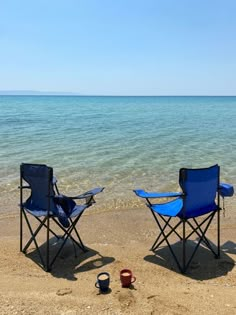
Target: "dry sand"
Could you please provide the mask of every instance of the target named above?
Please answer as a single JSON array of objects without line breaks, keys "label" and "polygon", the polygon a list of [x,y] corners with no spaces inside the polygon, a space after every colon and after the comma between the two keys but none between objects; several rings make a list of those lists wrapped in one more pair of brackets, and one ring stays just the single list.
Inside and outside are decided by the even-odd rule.
[{"label": "dry sand", "polygon": [[[0,216],[0,314],[130,314],[236,314],[236,270],[235,266],[236,254],[236,216],[233,212],[233,203],[225,217],[222,216],[221,236],[222,254],[221,259],[215,259],[204,247],[200,248],[187,274],[183,275],[177,269],[168,249],[164,246],[160,251],[158,256],[149,250],[156,237],[157,231],[156,226],[149,210],[144,206],[139,210],[127,210],[98,213],[94,212],[92,208],[81,219],[79,225],[80,234],[84,242],[90,249],[87,253],[77,252],[79,257],[75,258],[72,243],[68,243],[49,274],[43,270],[37,265],[38,259],[33,247],[27,257],[19,251],[19,216],[13,214]],[[106,294],[100,294],[94,286],[97,274],[103,271],[109,272],[111,276],[110,291]],[[121,288],[118,272],[124,267],[132,270],[137,279],[131,288]],[[209,233],[210,239],[215,242],[214,224]]]}]

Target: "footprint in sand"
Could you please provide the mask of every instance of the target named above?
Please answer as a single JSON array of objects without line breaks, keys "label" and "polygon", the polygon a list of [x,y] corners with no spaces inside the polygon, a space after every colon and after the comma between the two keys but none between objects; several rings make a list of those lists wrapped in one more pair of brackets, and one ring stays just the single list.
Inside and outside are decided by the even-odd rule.
[{"label": "footprint in sand", "polygon": [[55,293],[59,296],[63,296],[69,294],[73,293],[72,292],[72,289],[68,288],[63,288],[65,289],[60,289]]},{"label": "footprint in sand", "polygon": [[125,308],[129,307],[135,303],[135,299],[132,293],[132,292],[127,290],[127,291],[119,293],[118,298],[119,302],[121,303],[121,307],[124,308]]}]

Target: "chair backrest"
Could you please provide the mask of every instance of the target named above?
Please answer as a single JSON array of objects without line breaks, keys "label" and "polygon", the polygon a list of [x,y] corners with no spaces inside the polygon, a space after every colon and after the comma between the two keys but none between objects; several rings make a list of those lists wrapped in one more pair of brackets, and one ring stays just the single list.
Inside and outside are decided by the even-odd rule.
[{"label": "chair backrest", "polygon": [[31,196],[27,199],[26,203],[31,209],[38,210],[36,209],[45,210],[54,210],[55,205],[53,199],[49,197],[55,195],[53,187],[53,169],[45,165],[37,164],[30,164],[22,163],[20,169],[21,177],[24,181],[28,183],[31,189]]},{"label": "chair backrest", "polygon": [[219,185],[220,168],[217,164],[208,168],[196,169],[188,169],[184,168],[180,169],[179,174],[179,183],[183,191],[184,195],[184,204],[182,212],[182,216],[188,216],[188,213],[193,213],[201,215],[201,212],[208,212],[204,210],[209,209],[211,211],[217,208],[216,201],[216,197]]}]

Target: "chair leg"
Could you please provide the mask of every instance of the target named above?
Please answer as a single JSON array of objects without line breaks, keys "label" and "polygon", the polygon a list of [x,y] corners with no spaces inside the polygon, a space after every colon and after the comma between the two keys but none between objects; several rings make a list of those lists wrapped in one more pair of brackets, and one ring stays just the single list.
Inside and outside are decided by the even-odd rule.
[{"label": "chair leg", "polygon": [[[72,226],[73,224],[73,229],[71,230],[75,230],[74,231],[78,238],[81,246],[79,247],[85,252],[87,252],[88,251],[84,245],[78,232],[75,225],[73,223],[71,219],[70,219]],[[73,239],[72,240],[74,243]],[[72,233],[72,231],[70,232]]]},{"label": "chair leg", "polygon": [[217,214],[217,243],[218,251],[217,258],[220,258],[220,209],[218,209]]},{"label": "chair leg", "polygon": [[46,264],[45,268],[48,273],[50,270],[50,263],[49,265],[50,258],[49,243],[49,237],[50,225],[49,227],[50,223],[50,218],[48,214],[47,219],[47,233],[46,248]]},{"label": "chair leg", "polygon": [[[58,235],[49,227],[49,229],[50,233],[56,237],[58,239],[59,239]],[[45,224],[46,219],[45,222],[43,219],[44,224],[43,222],[43,226],[47,229],[47,224]],[[37,217],[34,218],[37,219],[41,224],[42,222],[42,220],[41,220]]]},{"label": "chair leg", "polygon": [[[173,233],[174,233],[180,238],[178,239],[182,239],[182,238],[176,230],[177,228],[181,223],[181,221],[179,222],[173,227],[170,225],[171,216],[167,221],[163,216],[159,215],[158,217],[160,217],[164,223],[164,226],[162,227],[157,217],[153,211],[151,209],[151,211],[158,226],[160,230],[160,232],[157,238],[151,248],[152,251],[155,251],[169,236]],[[170,229],[170,231],[166,234],[164,233],[167,227],[171,228]],[[160,241],[158,240],[162,237],[161,236],[163,237]],[[159,241],[159,243],[157,242]]]},{"label": "chair leg", "polygon": [[193,220],[196,225],[196,227],[193,226],[190,221],[187,221],[188,225],[192,228],[192,232],[189,234],[187,238],[188,238],[194,233],[196,233],[199,237],[211,251],[216,258],[217,258],[218,255],[212,247],[210,243],[206,237],[201,227],[208,219],[209,221],[207,225],[209,226],[213,219],[215,215],[215,213],[214,213],[209,216],[202,222],[201,221],[200,225],[194,217]]},{"label": "chair leg", "polygon": [[[32,242],[34,242],[42,266],[45,271],[50,272],[52,267],[52,266],[62,250],[68,238],[72,240],[75,249],[75,244],[84,252],[88,251],[83,243],[77,230],[76,225],[82,214],[82,212],[74,221],[70,218],[71,225],[67,230],[53,217],[48,216],[43,218],[43,220],[37,217],[35,217],[39,222],[39,224],[35,231],[32,230],[30,222],[26,213],[23,208],[21,209],[20,218],[20,251],[26,253],[28,249]],[[58,250],[50,261],[50,233],[59,238],[52,230],[50,227],[50,218],[61,228],[64,233],[63,237],[63,242]],[[37,242],[36,237],[40,231],[42,227],[46,228],[46,249],[45,258],[42,257],[41,251]],[[28,227],[31,237],[23,248],[23,216]],[[78,239],[77,241],[71,234],[74,231]],[[75,253],[76,256],[76,250]]]},{"label": "chair leg", "polygon": [[27,250],[33,241],[36,242],[36,237],[39,232],[44,225],[45,219],[42,221],[40,221],[40,223],[37,229],[33,232],[33,230],[32,230],[28,219],[25,213],[25,219],[28,226],[29,230],[31,234],[31,237],[22,250],[22,252],[26,253]]},{"label": "chair leg", "polygon": [[[76,225],[82,214],[82,212],[80,216],[78,216],[73,222],[70,218],[71,225],[67,230],[55,219],[53,217],[54,222],[64,231],[64,235],[62,236],[63,242],[53,258],[52,259],[50,263],[50,269],[54,263],[61,252],[69,237],[72,241],[74,246],[75,243],[83,252],[87,252],[87,250],[82,241],[77,230],[76,229]],[[79,242],[75,240],[75,238],[70,234],[74,231],[75,232],[79,240]]]},{"label": "chair leg", "polygon": [[[206,237],[206,233],[216,213],[216,212],[212,213],[208,216],[199,224],[195,218],[192,220],[196,223],[196,228],[189,220],[181,219],[173,228],[169,223],[170,219],[167,220],[161,216],[160,217],[165,223],[163,227],[161,225],[157,217],[153,214],[160,231],[160,233],[157,238],[152,247],[152,250],[155,251],[165,240],[181,273],[186,273],[187,270],[197,250],[202,242],[204,242],[206,246],[210,249],[216,258],[220,256],[220,216],[218,210],[217,217],[217,234],[218,250],[216,254],[210,243]],[[173,250],[170,243],[169,244],[168,238],[173,232],[177,235],[182,242],[182,263],[178,259]],[[187,259],[187,241],[195,232],[199,238],[198,242],[192,252],[190,258]],[[182,230],[182,236],[180,236],[176,229],[181,223],[183,225]],[[190,226],[192,230],[187,236],[186,232],[186,223]],[[167,226],[171,229],[168,233],[165,233]],[[206,223],[204,228],[201,226]],[[160,240],[161,235],[162,239]]]},{"label": "chair leg", "polygon": [[22,206],[20,209],[20,252],[24,251],[23,250],[23,217],[22,219],[23,215],[22,213],[23,211]]},{"label": "chair leg", "polygon": [[20,252],[24,251],[23,250],[23,212],[24,210],[22,205],[23,201],[23,192],[22,185],[23,183],[22,176],[20,176],[20,188],[19,186],[20,190]]},{"label": "chair leg", "polygon": [[[183,269],[174,251],[173,250],[171,245],[169,241],[168,242],[168,237],[174,232],[182,239],[182,238],[175,230],[181,223],[181,221],[179,221],[173,228],[169,223],[170,220],[167,220],[167,221],[161,216],[160,216],[167,224],[166,224],[163,229],[159,221],[156,217],[154,213],[153,214],[154,216],[157,224],[160,230],[160,235],[159,233],[158,240],[162,234],[163,238],[162,239],[158,244],[156,244],[156,240],[152,248],[153,252],[154,251],[165,241],[166,242],[171,253],[180,271],[183,272]],[[167,225],[171,228],[171,231],[167,234],[166,235],[164,231]],[[168,221],[168,223],[166,222]]]},{"label": "chair leg", "polygon": [[[200,236],[200,234],[196,232],[199,237],[199,240],[193,251],[191,256],[186,264],[185,271],[187,270],[195,254],[201,243],[202,242],[206,239],[206,233],[214,217],[215,213],[214,213],[209,216],[208,215],[209,220],[204,230],[201,230],[200,228],[201,234]],[[212,250],[214,255],[216,255],[215,254],[210,245],[209,249]],[[202,225],[202,222],[198,227]],[[188,235],[186,239],[188,239],[189,235]],[[193,234],[191,233],[190,233],[191,235]],[[188,220],[187,222],[189,223]]]},{"label": "chair leg", "polygon": [[[162,231],[164,232],[166,228],[167,227],[169,222],[171,219],[172,218],[169,218],[162,229],[161,230],[161,231],[156,239],[156,240],[153,245],[152,244],[151,250],[155,250],[155,248],[158,248],[160,246],[160,242],[156,247],[156,244],[157,244],[159,240],[162,235]],[[165,239],[161,240],[164,241],[164,240]]]},{"label": "chair leg", "polygon": [[[41,253],[40,249],[37,242],[36,237],[38,233],[41,229],[43,225],[43,220],[35,232],[33,232],[28,218],[27,215],[23,209],[23,214],[29,230],[31,234],[31,237],[27,244],[26,244],[22,250],[23,253],[27,253],[26,252],[31,243],[34,242],[36,249],[40,259],[41,263],[45,269],[45,264],[42,256]],[[23,222],[22,223],[23,225]]]},{"label": "chair leg", "polygon": [[[82,250],[85,252],[87,251],[76,229],[76,225],[79,219],[79,217],[78,216],[74,222],[70,221],[72,222],[70,227],[67,231],[56,219],[53,218],[54,222],[61,228],[64,233],[65,234],[61,237],[63,238],[67,237],[65,238],[67,239],[69,236],[73,242]],[[76,234],[78,234],[78,237],[79,243],[71,234],[73,230],[77,232]],[[68,237],[67,236],[68,234]]]},{"label": "chair leg", "polygon": [[[179,221],[174,227],[170,227],[171,229],[166,235],[164,232],[165,228],[164,226],[163,230],[159,224],[159,229],[160,227],[161,231],[157,239],[153,245],[151,249],[155,251],[164,241],[166,241],[170,235],[171,235],[174,231],[177,236],[178,234],[179,239],[182,240],[182,237],[175,231],[177,227],[181,224],[181,221]],[[158,244],[157,242],[161,236],[162,235],[163,237],[159,242]]]},{"label": "chair leg", "polygon": [[186,272],[186,222],[183,218],[182,225],[183,223],[183,231],[182,246],[182,268],[181,272],[184,273]]}]

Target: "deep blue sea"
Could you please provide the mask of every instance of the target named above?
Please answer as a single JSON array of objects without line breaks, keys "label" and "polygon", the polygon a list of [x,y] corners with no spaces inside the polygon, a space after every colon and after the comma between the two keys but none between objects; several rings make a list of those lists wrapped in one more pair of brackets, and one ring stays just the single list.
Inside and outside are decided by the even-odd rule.
[{"label": "deep blue sea", "polygon": [[236,97],[99,97],[69,96],[0,96],[0,186],[1,198],[8,201],[0,209],[7,211],[9,205],[14,203],[17,209],[19,177],[19,167],[22,162],[43,163],[53,167],[61,192],[67,194],[77,194],[97,186],[106,186],[105,190],[97,199],[97,209],[134,208],[140,204],[138,198],[131,192],[135,188],[142,188],[153,191],[178,190],[178,172],[180,167],[205,167],[218,163],[221,167],[221,181],[226,181],[236,185]]}]

